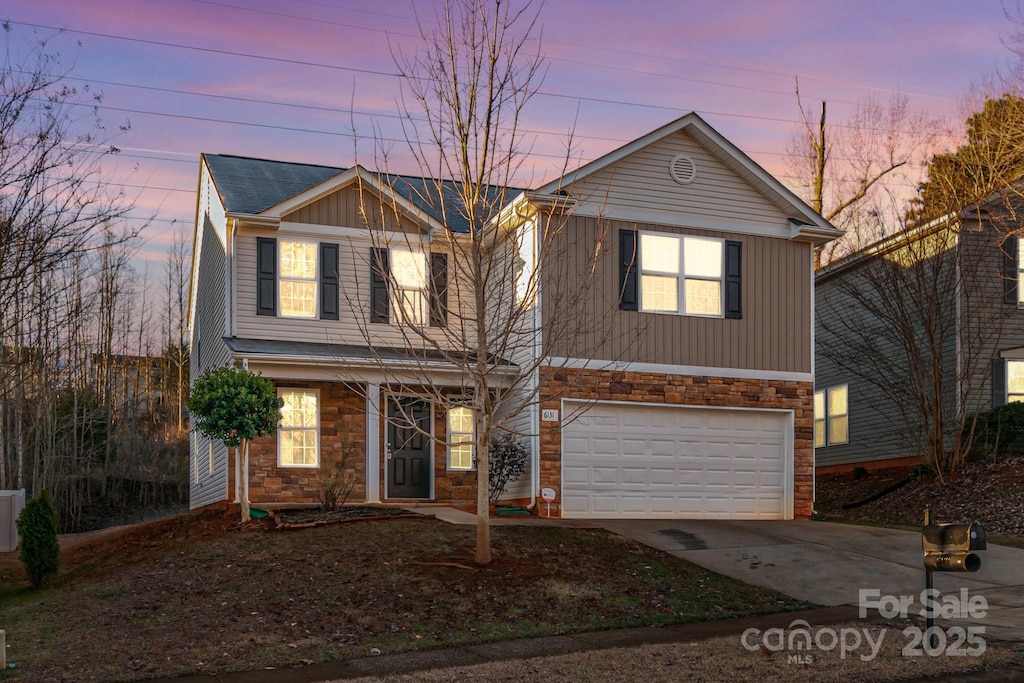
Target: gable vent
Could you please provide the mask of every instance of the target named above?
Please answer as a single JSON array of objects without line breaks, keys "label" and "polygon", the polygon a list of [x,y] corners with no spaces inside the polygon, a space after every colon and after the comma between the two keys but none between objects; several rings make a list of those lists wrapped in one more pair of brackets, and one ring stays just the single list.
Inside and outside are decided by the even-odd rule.
[{"label": "gable vent", "polygon": [[673,179],[680,184],[687,184],[693,181],[696,175],[696,167],[694,162],[690,157],[683,155],[677,155],[670,161],[670,172]]}]

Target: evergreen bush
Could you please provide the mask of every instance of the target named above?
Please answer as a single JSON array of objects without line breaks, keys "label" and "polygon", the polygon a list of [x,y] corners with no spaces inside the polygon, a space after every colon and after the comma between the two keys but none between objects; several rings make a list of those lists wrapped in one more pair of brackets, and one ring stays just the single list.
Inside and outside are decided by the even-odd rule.
[{"label": "evergreen bush", "polygon": [[20,558],[25,566],[33,588],[38,589],[44,586],[50,577],[57,574],[59,567],[59,555],[57,513],[49,496],[45,490],[41,494],[27,503],[19,515],[16,524],[21,544]]}]

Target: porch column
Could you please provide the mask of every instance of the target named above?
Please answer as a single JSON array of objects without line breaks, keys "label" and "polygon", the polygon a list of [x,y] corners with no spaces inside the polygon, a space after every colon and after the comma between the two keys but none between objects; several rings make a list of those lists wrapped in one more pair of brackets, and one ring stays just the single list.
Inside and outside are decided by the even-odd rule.
[{"label": "porch column", "polygon": [[380,489],[380,384],[366,384],[366,478],[366,503],[381,503]]}]

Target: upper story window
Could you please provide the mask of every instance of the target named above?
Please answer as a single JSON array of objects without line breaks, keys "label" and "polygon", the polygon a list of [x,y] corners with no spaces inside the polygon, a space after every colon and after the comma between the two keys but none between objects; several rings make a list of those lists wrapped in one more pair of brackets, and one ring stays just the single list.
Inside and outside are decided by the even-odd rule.
[{"label": "upper story window", "polygon": [[619,308],[628,311],[644,311],[741,320],[743,307],[743,272],[742,259],[743,245],[740,241],[619,229]]},{"label": "upper story window", "polygon": [[391,273],[394,279],[394,286],[392,292],[392,310],[397,318],[394,322],[400,322],[413,325],[424,325],[428,323],[427,301],[426,253],[419,251],[392,249],[391,254]]},{"label": "upper story window", "polygon": [[1016,242],[1017,246],[1016,251],[1016,260],[1014,276],[1016,287],[1018,305],[1024,305],[1024,256],[1024,239],[1017,237]]},{"label": "upper story window", "polygon": [[814,395],[814,447],[821,447],[848,443],[848,415],[849,411],[848,402],[848,385],[841,385],[822,390],[816,391]]},{"label": "upper story window", "polygon": [[287,241],[282,240],[279,245],[279,274],[280,310],[282,316],[316,318],[317,290],[317,247],[316,243]]},{"label": "upper story window", "polygon": [[339,244],[267,237],[256,237],[256,314],[264,316],[281,316],[338,321],[340,297],[339,264]]},{"label": "upper story window", "polygon": [[441,327],[447,324],[448,298],[448,256],[443,253],[427,253],[421,250],[372,247],[369,255],[370,277],[369,318],[371,323],[386,323]]}]

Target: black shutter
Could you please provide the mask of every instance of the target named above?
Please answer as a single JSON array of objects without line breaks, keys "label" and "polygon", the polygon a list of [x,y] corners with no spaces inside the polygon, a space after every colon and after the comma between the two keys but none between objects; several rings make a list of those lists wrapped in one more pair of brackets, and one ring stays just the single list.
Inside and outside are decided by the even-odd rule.
[{"label": "black shutter", "polygon": [[1018,265],[1017,261],[1018,247],[1018,237],[1010,235],[1002,242],[1002,262],[1003,266],[1001,276],[1003,278],[1004,304],[1018,304]]},{"label": "black shutter", "polygon": [[725,241],[725,275],[724,279],[725,301],[724,317],[737,319],[742,318],[742,309],[741,302],[742,298],[741,275],[741,257],[742,243],[737,241]]},{"label": "black shutter", "polygon": [[277,242],[275,238],[257,238],[257,315],[276,316],[277,277],[276,273],[277,263]]},{"label": "black shutter", "polygon": [[388,272],[389,274],[388,253],[387,248],[370,248],[370,269],[371,273],[370,292],[370,322],[377,323],[389,323]]},{"label": "black shutter", "polygon": [[339,245],[335,243],[323,243],[319,244],[320,272],[319,292],[320,296],[320,318],[327,320],[339,320],[339,297],[340,296],[338,270],[339,254]]},{"label": "black shutter", "polygon": [[447,314],[448,300],[447,296],[448,282],[447,265],[448,261],[447,254],[439,253],[430,254],[431,261],[429,294],[430,316],[430,326],[439,327],[445,326],[447,322]]},{"label": "black shutter", "polygon": [[991,384],[991,407],[995,408],[1006,404],[1006,361],[1001,358],[996,358],[992,361]]},{"label": "black shutter", "polygon": [[620,247],[619,251],[620,261],[620,309],[635,311],[639,310],[637,247],[637,231],[621,229],[620,234]]}]

